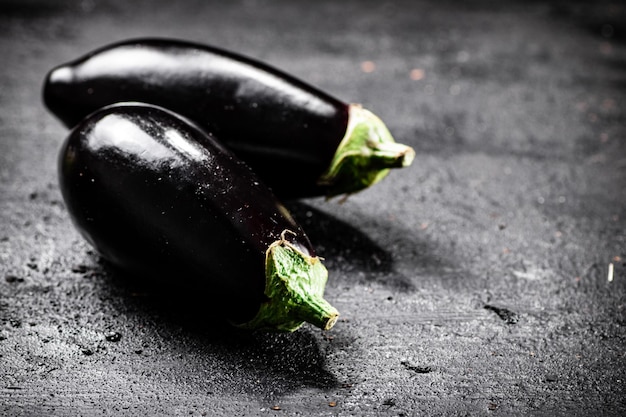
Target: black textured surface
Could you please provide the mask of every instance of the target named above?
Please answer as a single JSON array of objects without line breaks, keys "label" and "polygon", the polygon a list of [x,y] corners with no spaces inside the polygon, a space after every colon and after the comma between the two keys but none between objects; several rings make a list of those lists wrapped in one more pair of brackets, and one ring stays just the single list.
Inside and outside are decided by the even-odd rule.
[{"label": "black textured surface", "polygon": [[[626,413],[626,240],[626,112],[624,108],[626,82],[625,7],[619,1],[496,1],[316,2],[314,7],[287,1],[167,2],[3,0],[0,4],[0,407],[0,415],[380,415],[537,414],[618,415]],[[107,269],[71,227],[56,181],[56,155],[67,131],[42,108],[40,85],[48,69],[106,43],[137,36],[173,36],[217,45],[267,61],[348,101],[361,102],[384,119],[398,140],[413,145],[417,152],[415,164],[341,204],[315,199],[289,204],[330,268],[327,298],[344,314],[328,333],[307,326],[293,334],[251,334],[238,332],[203,314],[203,298],[188,299],[137,285]]]}]

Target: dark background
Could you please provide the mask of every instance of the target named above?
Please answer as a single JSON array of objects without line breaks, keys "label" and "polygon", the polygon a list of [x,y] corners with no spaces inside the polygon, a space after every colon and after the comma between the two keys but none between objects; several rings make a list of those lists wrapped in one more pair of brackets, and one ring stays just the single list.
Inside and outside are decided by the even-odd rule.
[{"label": "dark background", "polygon": [[[0,415],[423,415],[494,414],[623,415],[626,411],[626,202],[626,6],[621,1],[315,1],[86,1],[0,0]],[[342,312],[342,319],[327,333],[307,326],[292,334],[238,333],[203,311],[204,300],[179,299],[129,282],[105,267],[71,226],[56,181],[56,155],[67,131],[43,108],[39,92],[47,70],[104,44],[134,36],[175,36],[216,45],[266,61],[318,86],[345,101],[361,103],[384,119],[398,141],[412,145],[418,154],[413,165],[341,204],[316,198],[289,205],[318,248],[331,272],[326,297]]]}]

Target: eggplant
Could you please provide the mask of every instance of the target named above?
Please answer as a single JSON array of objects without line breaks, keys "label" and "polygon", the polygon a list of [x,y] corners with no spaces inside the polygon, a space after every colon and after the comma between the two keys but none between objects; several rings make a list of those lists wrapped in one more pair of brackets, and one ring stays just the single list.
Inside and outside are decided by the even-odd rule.
[{"label": "eggplant", "polygon": [[136,101],[154,104],[171,110],[193,121],[217,137],[242,160],[249,164],[280,198],[288,199],[324,195],[328,197],[356,192],[378,182],[393,168],[409,166],[414,158],[413,148],[395,143],[389,131],[380,119],[359,105],[342,102],[316,88],[261,62],[221,49],[201,44],[169,39],[137,39],[108,45],[50,71],[44,83],[43,100],[48,109],[70,128],[81,121],[86,115],[104,106],[119,102]]},{"label": "eggplant", "polygon": [[74,225],[99,254],[115,266],[137,276],[148,277],[166,285],[202,293],[208,310],[223,314],[225,319],[245,328],[293,331],[306,321],[327,330],[336,322],[338,311],[322,298],[328,273],[304,232],[285,208],[249,167],[225,148],[212,136],[190,121],[166,109],[142,103],[119,103],[99,110],[88,116],[72,130],[61,148],[58,164],[61,193]]}]

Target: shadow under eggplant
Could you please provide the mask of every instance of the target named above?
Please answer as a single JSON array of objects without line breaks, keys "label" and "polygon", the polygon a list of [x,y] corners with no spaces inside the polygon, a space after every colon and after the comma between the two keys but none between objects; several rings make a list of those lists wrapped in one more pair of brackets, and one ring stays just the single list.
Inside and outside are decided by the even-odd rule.
[{"label": "shadow under eggplant", "polygon": [[[289,210],[308,235],[319,256],[324,257],[324,263],[329,271],[329,279],[342,285],[375,283],[395,291],[406,293],[416,291],[416,279],[421,273],[436,274],[438,270],[449,267],[429,241],[422,240],[417,233],[382,219],[362,218],[362,222],[384,230],[379,233],[381,241],[377,242],[356,227],[306,203],[298,201],[284,204]],[[414,265],[415,276],[408,277],[398,271],[395,266],[396,258],[401,257],[409,257]]]},{"label": "shadow under eggplant", "polygon": [[102,287],[103,295],[122,316],[139,316],[139,320],[158,324],[159,343],[164,351],[183,350],[190,346],[201,350],[202,354],[198,362],[185,364],[191,371],[208,366],[212,368],[211,374],[203,373],[203,378],[209,378],[205,382],[213,387],[212,391],[225,393],[244,392],[260,397],[263,401],[271,401],[292,392],[304,389],[330,390],[340,385],[336,378],[326,367],[326,357],[315,329],[307,325],[292,333],[253,331],[241,329],[228,322],[212,302],[211,297],[183,286],[167,285],[152,278],[132,276],[98,257],[96,271],[109,284]]}]

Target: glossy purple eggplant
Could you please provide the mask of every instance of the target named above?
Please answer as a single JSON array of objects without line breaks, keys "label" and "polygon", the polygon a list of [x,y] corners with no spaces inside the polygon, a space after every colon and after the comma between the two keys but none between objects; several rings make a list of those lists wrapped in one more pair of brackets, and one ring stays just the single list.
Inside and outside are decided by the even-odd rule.
[{"label": "glossy purple eggplant", "polygon": [[380,119],[358,105],[349,105],[291,76],[260,62],[217,48],[183,41],[162,39],[138,39],[109,45],[50,71],[45,80],[43,95],[46,106],[68,126],[72,127],[88,114],[104,106],[118,102],[137,101],[154,104],[171,110],[190,119],[216,136],[242,159],[282,198],[292,198],[351,193],[370,186],[386,175],[390,168],[408,166],[413,159],[414,151],[409,147],[395,143],[390,133]]},{"label": "glossy purple eggplant", "polygon": [[326,329],[334,324],[338,312],[322,298],[327,273],[302,229],[249,167],[220,145],[214,138],[192,123],[172,112],[155,106],[137,103],[127,103],[110,106],[97,111],[82,121],[72,130],[62,148],[59,159],[59,179],[63,197],[74,224],[90,244],[111,263],[129,272],[152,277],[173,286],[185,286],[204,293],[209,310],[223,312],[224,318],[246,327],[294,331],[304,320]]}]

